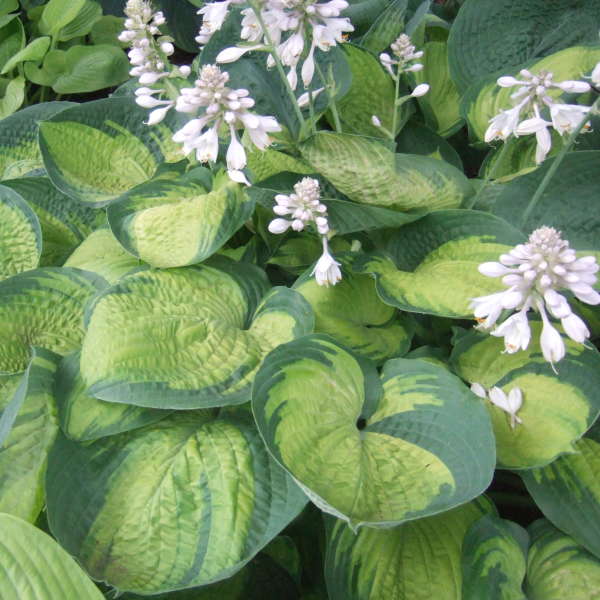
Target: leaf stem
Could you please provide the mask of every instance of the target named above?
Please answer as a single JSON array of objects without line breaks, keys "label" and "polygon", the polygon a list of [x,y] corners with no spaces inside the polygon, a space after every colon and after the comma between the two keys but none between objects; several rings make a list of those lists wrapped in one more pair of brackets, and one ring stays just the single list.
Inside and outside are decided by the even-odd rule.
[{"label": "leaf stem", "polygon": [[299,131],[302,131],[304,127],[304,118],[301,110],[298,105],[295,93],[293,91],[285,73],[281,60],[277,52],[271,36],[262,17],[260,9],[257,5],[257,3],[253,1],[249,3],[255,15],[269,46],[268,50],[274,61],[278,72],[293,106],[300,126]]},{"label": "leaf stem", "polygon": [[492,167],[485,175],[481,185],[476,193],[470,198],[469,198],[465,204],[465,208],[469,209],[473,208],[491,181],[495,176],[506,154],[509,144],[507,139],[503,144],[502,148]]},{"label": "leaf stem", "polygon": [[521,219],[521,227],[525,226],[528,220],[548,186],[553,177],[567,154],[572,147],[576,139],[583,129],[588,121],[590,116],[597,112],[599,98],[593,104],[590,109],[589,113],[585,115],[577,127],[572,132],[558,155],[554,159],[548,170],[539,185],[524,212]]},{"label": "leaf stem", "polygon": [[331,89],[330,80],[329,78],[326,79],[324,74],[317,61],[315,59],[315,64],[316,70],[324,86],[329,99],[330,105],[329,107],[331,111],[334,123],[334,126],[337,133],[342,133],[342,128],[340,119],[335,100],[335,95]]}]

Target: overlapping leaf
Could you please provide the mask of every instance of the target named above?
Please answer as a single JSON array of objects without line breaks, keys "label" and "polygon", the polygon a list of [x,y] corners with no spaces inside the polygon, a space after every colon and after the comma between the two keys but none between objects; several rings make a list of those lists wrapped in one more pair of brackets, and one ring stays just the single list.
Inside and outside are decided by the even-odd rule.
[{"label": "overlapping leaf", "polygon": [[0,562],[3,567],[0,571],[0,599],[7,600],[14,598],[21,600],[71,598],[82,600],[103,600],[104,596],[88,577],[74,559],[49,536],[25,521],[7,514],[0,513],[0,529],[2,533],[2,540],[0,544]]},{"label": "overlapping leaf", "polygon": [[249,400],[250,385],[262,358],[274,347],[312,330],[313,318],[309,305],[298,293],[284,288],[276,288],[258,305],[267,288],[266,278],[263,272],[248,264],[239,264],[222,257],[213,257],[210,262],[200,266],[161,271],[143,270],[122,279],[98,297],[86,316],[88,324],[81,357],[81,372],[90,394],[100,399],[157,408],[195,408],[240,403]]},{"label": "overlapping leaf", "polygon": [[107,282],[94,274],[76,269],[46,267],[25,272],[0,282],[0,374],[5,373],[9,374],[24,371],[28,364],[31,346],[37,346],[63,355],[78,349],[83,339],[83,308],[88,299],[104,286]]},{"label": "overlapping leaf", "polygon": [[39,262],[42,250],[42,234],[39,221],[34,212],[19,194],[8,188],[0,185],[0,280],[5,279],[20,272],[35,268]]},{"label": "overlapping leaf", "polygon": [[511,247],[523,241],[523,235],[503,220],[481,211],[448,210],[435,212],[398,230],[390,239],[387,246],[387,254],[374,254],[358,261],[354,269],[362,273],[371,273],[376,279],[378,293],[384,302],[404,310],[455,318],[468,318],[473,314],[468,305],[473,296],[495,291],[499,283],[480,274],[477,268],[480,263],[497,259]]},{"label": "overlapping leaf", "polygon": [[45,167],[51,180],[57,188],[73,198],[92,206],[103,206],[114,200],[134,186],[149,180],[163,161],[174,162],[182,158],[181,148],[171,140],[173,127],[178,118],[177,114],[170,114],[161,124],[151,127],[146,126],[147,111],[136,105],[131,97],[114,97],[86,103],[67,109],[40,124],[40,143]]},{"label": "overlapping leaf", "polygon": [[473,191],[468,179],[456,168],[446,163],[427,157],[408,154],[395,154],[379,141],[373,138],[344,134],[320,132],[301,145],[303,157],[341,192],[353,201],[404,211],[419,209],[428,211],[458,207]]},{"label": "overlapping leaf", "polygon": [[354,526],[395,524],[444,511],[475,497],[489,485],[495,464],[494,443],[488,415],[468,389],[445,369],[419,360],[396,359],[388,361],[384,367],[381,382],[371,367],[362,367],[355,358],[327,336],[315,334],[281,346],[267,357],[256,378],[253,390],[252,407],[259,429],[271,453],[299,482],[313,501],[322,509],[349,522]]},{"label": "overlapping leaf", "polygon": [[561,454],[575,451],[575,443],[591,426],[600,412],[600,398],[598,394],[600,383],[600,355],[596,349],[587,348],[566,338],[567,355],[557,364],[558,378],[543,356],[539,343],[540,323],[532,323],[532,340],[527,350],[512,354],[503,354],[504,346],[502,339],[472,330],[457,340],[451,358],[451,362],[456,373],[467,381],[481,383],[486,389],[497,385],[507,393],[514,387],[519,387],[523,394],[523,403],[518,415],[523,422],[512,429],[506,413],[487,402],[492,419],[496,440],[499,465],[510,468],[529,468],[547,465]]},{"label": "overlapping leaf", "polygon": [[483,497],[470,503],[439,515],[413,521],[391,529],[377,529],[363,528],[356,534],[342,521],[327,517],[326,521],[327,537],[327,552],[325,572],[330,600],[420,600],[438,598],[446,600],[462,600],[461,547],[464,535],[471,524],[494,509]]},{"label": "overlapping leaf", "polygon": [[120,200],[109,207],[107,212],[111,229],[119,241],[129,252],[155,267],[178,267],[201,262],[213,254],[238,230],[254,211],[254,203],[244,191],[241,185],[231,181],[224,172],[215,178],[212,190],[208,190],[200,183],[184,177],[173,180],[155,180],[136,187],[122,196]]},{"label": "overlapping leaf", "polygon": [[290,478],[269,456],[254,426],[243,413],[215,416],[211,409],[175,415],[145,428],[81,445],[60,436],[50,455],[47,480],[48,516],[52,532],[66,549],[78,558],[92,577],[106,581],[121,590],[149,594],[208,584],[231,576],[245,564],[300,512],[307,500]]}]

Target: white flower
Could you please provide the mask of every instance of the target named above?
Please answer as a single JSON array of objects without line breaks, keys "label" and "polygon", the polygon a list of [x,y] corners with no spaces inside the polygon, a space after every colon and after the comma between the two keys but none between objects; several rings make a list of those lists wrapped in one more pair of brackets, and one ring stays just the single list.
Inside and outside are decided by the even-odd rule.
[{"label": "white flower", "polygon": [[487,392],[483,386],[482,384],[475,382],[471,384],[470,388],[473,393],[479,397],[483,399],[487,399]]},{"label": "white flower", "polygon": [[227,16],[231,4],[241,4],[246,0],[222,0],[215,2],[207,3],[196,13],[203,16],[202,25],[198,35],[195,39],[199,45],[205,45],[216,31],[220,30]]},{"label": "white flower", "polygon": [[318,285],[323,286],[336,285],[342,278],[342,276],[340,268],[341,264],[335,260],[329,252],[327,239],[324,235],[322,239],[323,247],[323,252],[310,275],[314,275]]},{"label": "white flower", "polygon": [[310,92],[306,92],[299,96],[297,100],[297,103],[300,108],[303,108],[309,105],[310,101],[310,95],[312,94],[313,101],[325,88],[323,87],[317,89]]},{"label": "white flower", "polygon": [[507,396],[501,388],[494,386],[489,391],[489,398],[492,403],[493,404],[510,415],[510,425],[513,430],[515,428],[517,423],[522,424],[522,420],[516,415],[522,406],[523,399],[521,389],[517,387],[513,387]]},{"label": "white flower", "polygon": [[411,96],[416,98],[419,97],[423,96],[428,93],[430,87],[428,84],[424,83],[416,86],[414,90],[412,91]]},{"label": "white flower", "polygon": [[254,106],[254,101],[249,96],[248,90],[243,89],[233,90],[225,86],[230,78],[226,72],[222,72],[217,65],[204,65],[194,87],[181,89],[174,108],[179,112],[194,114],[201,108],[206,109],[201,117],[191,120],[173,135],[173,140],[183,144],[183,151],[186,155],[195,150],[197,159],[201,162],[216,162],[218,154],[218,137],[219,127],[224,124],[229,128],[230,141],[226,156],[227,167],[230,178],[238,182],[249,184],[241,171],[246,165],[247,159],[245,151],[235,132],[241,127],[245,128],[251,141],[258,149],[263,150],[271,143],[269,133],[282,130],[274,117],[256,115],[247,110]]},{"label": "white flower", "polygon": [[[580,126],[581,122],[585,119],[590,110],[590,107],[577,105],[565,104],[555,104],[549,108],[552,120],[552,124],[556,131],[562,135],[566,133],[569,134]],[[589,129],[589,122],[587,126]]]},{"label": "white flower", "polygon": [[327,216],[327,207],[320,202],[320,189],[319,182],[315,179],[306,177],[294,185],[294,193],[289,195],[279,194],[275,196],[276,204],[273,209],[276,215],[289,217],[288,226],[282,229],[284,219],[276,219],[272,221],[273,227],[276,231],[269,229],[273,233],[282,233],[290,227],[297,231],[301,231],[308,223],[314,223],[319,234],[326,235],[329,231]]},{"label": "white flower", "polygon": [[471,307],[482,329],[492,329],[505,309],[518,311],[495,328],[492,335],[504,338],[506,352],[511,353],[528,347],[531,335],[526,315],[531,308],[539,313],[544,323],[540,340],[544,357],[553,364],[564,358],[565,348],[559,333],[551,324],[547,312],[561,321],[565,334],[577,343],[584,343],[590,334],[584,322],[573,313],[566,298],[558,290],[567,290],[584,303],[595,305],[600,304],[600,294],[593,289],[599,268],[593,256],[577,258],[574,250],[569,247],[568,241],[562,239],[559,232],[549,227],[541,227],[532,233],[527,244],[518,245],[508,253],[500,256],[500,262],[481,263],[479,270],[484,276],[501,278],[507,289],[493,294],[471,299]]},{"label": "white flower", "polygon": [[[536,160],[538,164],[544,160],[551,148],[551,135],[548,129],[552,127],[562,135],[575,129],[581,121],[590,108],[576,105],[558,104],[549,94],[549,90],[556,89],[569,93],[585,93],[591,89],[587,82],[569,80],[555,83],[552,72],[543,71],[536,75],[523,68],[519,73],[521,79],[509,75],[498,78],[497,85],[506,88],[518,86],[517,90],[510,97],[515,105],[512,109],[502,111],[490,120],[490,125],[486,131],[484,138],[488,143],[495,139],[505,140],[512,135],[522,135],[535,134],[537,142]],[[541,111],[550,111],[551,121],[544,118]]]}]

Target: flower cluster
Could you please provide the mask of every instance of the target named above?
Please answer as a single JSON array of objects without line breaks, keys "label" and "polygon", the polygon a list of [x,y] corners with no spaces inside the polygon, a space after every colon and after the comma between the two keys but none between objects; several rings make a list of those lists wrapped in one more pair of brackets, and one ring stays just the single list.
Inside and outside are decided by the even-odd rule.
[{"label": "flower cluster", "polygon": [[313,223],[322,238],[323,252],[311,274],[315,276],[317,283],[324,286],[335,285],[341,278],[340,263],[336,262],[329,251],[328,240],[329,226],[327,216],[327,208],[320,200],[320,189],[319,182],[313,178],[305,177],[294,186],[294,193],[288,195],[278,194],[275,198],[276,204],[272,210],[278,215],[290,217],[288,219],[276,218],[270,222],[268,229],[272,234],[281,234],[291,228],[295,231],[302,231],[308,225]]},{"label": "flower cluster", "polygon": [[424,51],[417,51],[409,36],[405,34],[401,34],[391,45],[392,52],[395,58],[393,58],[387,53],[381,53],[379,56],[380,61],[394,79],[403,73],[419,71],[423,69],[423,63],[415,62],[424,56]]},{"label": "flower cluster", "polygon": [[[479,272],[490,277],[501,277],[508,290],[472,299],[471,307],[483,330],[496,326],[491,335],[504,338],[506,353],[512,353],[528,347],[531,335],[527,314],[530,309],[539,312],[543,324],[540,342],[544,358],[551,363],[559,362],[565,355],[565,347],[562,337],[550,322],[548,314],[559,320],[566,335],[576,342],[583,344],[590,334],[585,324],[580,317],[573,313],[568,301],[559,291],[567,290],[582,302],[592,305],[600,305],[600,295],[592,287],[596,281],[596,273],[599,269],[594,256],[586,256],[578,259],[575,252],[554,228],[544,226],[534,231],[526,244],[518,245],[508,253],[500,256],[500,262],[489,262],[479,265]],[[495,325],[504,310],[518,311],[499,324]]]},{"label": "flower cluster", "polygon": [[[249,44],[224,49],[217,57],[217,63],[234,62],[248,51],[269,47],[271,42],[275,46],[274,50],[284,66],[290,67],[287,76],[292,89],[296,89],[298,81],[298,65],[302,59],[301,76],[305,87],[309,86],[315,74],[315,62],[314,55],[317,48],[326,51],[344,41],[344,34],[354,31],[349,19],[340,17],[340,12],[349,6],[347,0],[331,0],[324,2],[309,0],[264,0],[258,15],[252,7],[243,10],[241,38]],[[204,17],[203,24],[200,34],[196,39],[201,43],[206,43],[212,34],[222,26],[228,8],[231,3],[240,4],[237,0],[225,0],[225,2],[212,2],[199,11]],[[270,55],[267,61],[269,67],[275,66],[274,58]],[[308,39],[310,43],[307,52],[305,47]]]},{"label": "flower cluster", "polygon": [[[537,143],[536,160],[538,164],[544,160],[551,148],[552,140],[549,128],[552,128],[561,135],[572,132],[578,127],[589,111],[590,107],[573,104],[558,103],[548,93],[553,89],[569,93],[585,93],[591,89],[587,82],[569,80],[555,83],[552,72],[543,71],[536,75],[523,68],[519,74],[523,79],[507,76],[500,77],[497,82],[500,87],[519,87],[510,97],[514,105],[511,109],[502,111],[490,120],[490,124],[485,134],[485,141],[490,142],[495,139],[507,140],[511,135],[517,136],[535,134]],[[550,120],[543,116],[545,111]]]},{"label": "flower cluster", "polygon": [[166,68],[165,58],[174,53],[174,47],[171,39],[163,35],[155,40],[155,36],[160,36],[159,27],[166,22],[162,12],[153,13],[149,0],[128,0],[124,12],[127,18],[124,23],[126,29],[117,37],[121,42],[130,44],[131,48],[128,54],[131,63],[133,67],[130,72],[132,76],[137,77],[141,85],[152,85],[169,74]]},{"label": "flower cluster", "polygon": [[522,419],[516,415],[522,406],[523,400],[523,395],[520,387],[513,387],[507,395],[501,388],[495,386],[487,390],[480,383],[473,383],[471,386],[471,391],[481,398],[485,399],[489,399],[491,403],[507,413],[510,417],[510,425],[513,430],[517,423],[522,424]]},{"label": "flower cluster", "polygon": [[238,139],[236,129],[244,127],[252,143],[262,151],[272,142],[268,133],[282,131],[274,116],[259,116],[249,111],[255,104],[248,91],[244,89],[232,90],[226,86],[230,76],[216,65],[204,65],[194,87],[181,89],[180,95],[176,100],[175,110],[185,113],[196,114],[201,107],[205,109],[202,115],[192,119],[173,135],[173,140],[183,144],[183,150],[186,155],[195,150],[197,159],[201,162],[216,162],[219,149],[219,130],[221,126],[228,128],[231,137],[226,156],[227,167],[230,178],[241,183],[248,183],[242,171],[247,162],[246,152]]},{"label": "flower cluster", "polygon": [[190,66],[183,66],[172,68],[167,58],[174,53],[173,39],[167,36],[162,36],[159,27],[165,24],[165,19],[162,12],[153,13],[149,0],[128,0],[124,10],[127,17],[125,21],[125,30],[117,37],[120,41],[130,44],[131,48],[128,55],[133,68],[129,71],[131,75],[137,77],[141,86],[135,91],[136,103],[145,108],[152,109],[147,124],[154,125],[162,121],[168,112],[174,105],[174,100],[159,98],[167,91],[163,89],[154,89],[150,87],[166,77],[174,76],[179,77],[187,77],[191,71]]}]

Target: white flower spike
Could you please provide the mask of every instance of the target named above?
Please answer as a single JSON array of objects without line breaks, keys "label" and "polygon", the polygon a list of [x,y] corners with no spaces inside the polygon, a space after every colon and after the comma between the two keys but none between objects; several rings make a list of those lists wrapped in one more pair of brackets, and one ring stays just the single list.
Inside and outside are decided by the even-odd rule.
[{"label": "white flower spike", "polygon": [[[558,292],[564,290],[570,292],[582,302],[592,305],[600,305],[600,294],[592,287],[596,282],[599,267],[594,256],[577,257],[575,252],[553,227],[541,227],[532,233],[527,243],[518,245],[507,254],[500,256],[500,262],[481,263],[479,272],[488,277],[502,277],[502,282],[508,289],[487,296],[472,298],[471,305],[480,328],[491,331],[492,335],[504,338],[505,352],[512,353],[528,348],[531,336],[527,315],[530,309],[539,312],[543,325],[540,341],[544,358],[553,365],[565,356],[565,347],[561,335],[551,324],[548,314],[560,321],[565,334],[577,343],[585,343],[590,334],[584,322],[573,313],[566,297]],[[497,326],[497,322],[504,310],[518,311]]]},{"label": "white flower spike", "polygon": [[179,112],[195,114],[202,108],[206,109],[201,117],[191,120],[173,135],[173,140],[183,145],[183,151],[186,155],[195,150],[197,159],[201,162],[213,162],[217,160],[218,152],[218,134],[221,127],[229,128],[230,141],[226,156],[227,167],[231,180],[249,185],[242,171],[246,165],[247,159],[245,150],[237,136],[237,128],[245,128],[251,141],[258,149],[263,150],[271,143],[269,133],[282,131],[274,116],[258,116],[248,110],[254,106],[254,100],[250,98],[248,90],[243,89],[233,90],[227,87],[229,75],[214,65],[204,65],[194,87],[181,89],[174,108]]}]

